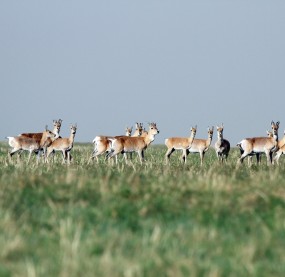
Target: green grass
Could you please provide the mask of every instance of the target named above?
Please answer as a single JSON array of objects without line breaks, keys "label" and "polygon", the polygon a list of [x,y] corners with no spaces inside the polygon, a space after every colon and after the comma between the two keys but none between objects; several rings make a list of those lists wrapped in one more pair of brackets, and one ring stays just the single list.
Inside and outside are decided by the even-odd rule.
[{"label": "green grass", "polygon": [[99,163],[87,163],[93,148],[91,144],[76,144],[72,153],[74,160],[70,166],[61,164],[61,158],[59,154],[53,163],[37,165],[34,158],[28,166],[24,156],[20,163],[15,159],[10,163],[7,157],[7,144],[0,144],[0,276],[185,276],[285,276],[285,174],[283,161],[277,166],[267,167],[264,156],[261,165],[248,167],[246,163],[238,168],[236,164],[239,153],[236,149],[232,149],[227,164],[220,166],[212,149],[206,154],[204,165],[200,166],[199,156],[189,154],[186,166],[180,163],[180,153],[174,153],[171,157],[170,165],[165,165],[165,147],[152,145],[146,152],[146,162],[142,166],[134,156],[132,165],[125,165],[122,161],[117,165],[107,164],[102,157]]}]

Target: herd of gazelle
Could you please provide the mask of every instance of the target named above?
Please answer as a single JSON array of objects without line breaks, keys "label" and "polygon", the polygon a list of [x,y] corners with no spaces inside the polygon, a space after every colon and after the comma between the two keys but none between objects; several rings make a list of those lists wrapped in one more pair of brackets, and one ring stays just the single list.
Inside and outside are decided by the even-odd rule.
[{"label": "herd of gazelle", "polygon": [[107,158],[115,158],[117,164],[117,158],[118,154],[123,154],[126,162],[127,162],[127,153],[137,152],[137,153],[142,164],[144,160],[144,152],[150,144],[150,143],[154,141],[155,137],[159,132],[158,127],[157,129],[156,123],[149,123],[149,130],[147,131],[143,129],[143,125],[140,123],[136,123],[136,130],[132,136],[127,127],[125,136],[96,136],[93,141],[94,145],[94,150],[91,158],[94,159],[95,157],[98,161],[98,156],[107,153]]},{"label": "herd of gazelle", "polygon": [[[72,150],[77,127],[77,125],[70,125],[70,136],[66,138],[59,137],[62,119],[52,121],[54,127],[52,131],[48,130],[46,125],[44,132],[36,133],[23,133],[14,137],[7,137],[9,144],[12,148],[9,154],[10,158],[16,153],[20,153],[25,150],[29,152],[28,163],[33,152],[37,154],[37,162],[40,158],[42,152],[43,153],[44,161],[48,163],[50,155],[56,151],[62,152],[63,162],[71,163],[71,158],[70,151]],[[144,152],[147,148],[154,140],[159,131],[155,123],[149,123],[149,130],[145,130],[142,123],[136,123],[136,129],[132,135],[132,128],[127,127],[125,135],[115,136],[96,136],[93,141],[94,147],[90,161],[94,159],[98,160],[99,156],[105,154],[106,159],[115,158],[116,163],[119,162],[117,158],[119,154],[123,154],[126,163],[129,159],[127,154],[137,152],[140,162],[144,163]],[[285,130],[284,136],[280,141],[278,137],[279,121],[275,123],[272,120],[271,125],[272,131],[267,131],[267,136],[261,137],[246,138],[239,142],[237,145],[241,153],[238,163],[242,163],[247,156],[250,164],[253,156],[255,155],[257,159],[257,163],[260,163],[260,156],[263,152],[267,158],[267,164],[271,164],[275,162],[278,164],[280,156],[285,153]],[[165,143],[167,150],[165,155],[166,163],[169,163],[171,154],[176,150],[181,150],[182,154],[181,158],[183,163],[186,163],[187,156],[191,153],[199,153],[201,166],[205,155],[211,145],[214,131],[214,127],[208,127],[208,135],[206,139],[196,139],[197,126],[191,128],[189,137],[172,137],[165,139]],[[224,127],[222,123],[220,126],[216,126],[217,136],[217,140],[214,145],[217,157],[220,162],[225,162],[231,149],[229,141],[224,138],[223,133]]]},{"label": "herd of gazelle", "polygon": [[62,120],[61,119],[57,120],[53,120],[53,125],[54,127],[52,131],[48,130],[46,125],[44,132],[34,133],[23,133],[17,136],[11,137],[7,137],[9,145],[13,148],[12,149],[9,154],[10,159],[15,153],[20,153],[25,150],[29,152],[28,163],[34,151],[37,155],[37,162],[40,158],[42,152],[43,153],[44,161],[47,162],[49,161],[49,156],[56,151],[60,151],[62,153],[63,161],[70,163],[71,159],[70,151],[73,147],[74,139],[77,127],[76,124],[70,126],[70,136],[66,138],[63,138],[59,136]]}]

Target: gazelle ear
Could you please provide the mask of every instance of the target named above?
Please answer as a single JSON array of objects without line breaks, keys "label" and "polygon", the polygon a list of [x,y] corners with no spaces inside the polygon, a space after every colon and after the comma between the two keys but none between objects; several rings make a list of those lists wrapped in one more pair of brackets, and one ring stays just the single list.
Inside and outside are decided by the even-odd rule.
[{"label": "gazelle ear", "polygon": [[49,130],[48,129],[48,125],[45,126],[45,131]]}]

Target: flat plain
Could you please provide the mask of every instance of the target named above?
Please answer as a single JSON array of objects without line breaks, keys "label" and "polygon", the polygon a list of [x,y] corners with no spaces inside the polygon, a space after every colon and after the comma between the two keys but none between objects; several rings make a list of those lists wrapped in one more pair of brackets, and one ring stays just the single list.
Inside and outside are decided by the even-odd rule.
[{"label": "flat plain", "polygon": [[166,147],[162,145],[151,145],[145,152],[146,161],[142,166],[134,153],[131,164],[127,165],[120,159],[118,165],[110,164],[101,157],[99,162],[88,163],[92,150],[92,144],[75,144],[72,152],[73,160],[71,165],[62,164],[61,156],[57,153],[53,162],[47,164],[41,163],[37,164],[34,156],[28,165],[24,154],[19,162],[15,156],[11,163],[8,158],[8,145],[4,141],[0,146],[0,276],[126,276],[179,276],[285,276],[285,163],[282,156],[279,166],[267,166],[265,156],[262,157],[262,163],[259,167],[255,163],[249,168],[246,161],[242,166],[237,166],[239,151],[232,147],[227,163],[219,164],[212,148],[206,154],[202,167],[198,155],[189,154],[186,165],[181,164],[179,152],[173,152],[169,166],[165,164]]}]

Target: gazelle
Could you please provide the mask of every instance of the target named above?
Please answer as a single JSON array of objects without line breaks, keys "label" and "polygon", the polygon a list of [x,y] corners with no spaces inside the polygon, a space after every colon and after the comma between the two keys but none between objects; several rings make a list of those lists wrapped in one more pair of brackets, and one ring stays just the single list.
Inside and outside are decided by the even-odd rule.
[{"label": "gazelle", "polygon": [[165,144],[167,147],[167,151],[165,155],[166,161],[166,163],[168,163],[171,155],[175,150],[182,150],[182,160],[185,164],[186,163],[187,149],[189,149],[191,146],[196,134],[197,128],[197,126],[193,127],[192,126],[190,136],[189,138],[181,137],[173,137],[165,139]]},{"label": "gazelle", "polygon": [[[263,153],[253,153],[249,155],[248,156],[248,166],[251,166],[252,164],[252,160],[253,156],[256,156],[257,164],[260,164],[261,162],[261,154]],[[273,135],[272,131],[268,131],[267,129],[266,133],[267,131],[267,137],[272,138],[273,136]],[[240,147],[239,143],[237,146],[241,149],[240,150],[241,156],[244,152],[245,151],[241,148]],[[279,142],[278,143],[279,145]]]},{"label": "gazelle", "polygon": [[194,139],[190,148],[186,150],[186,155],[188,155],[190,153],[198,153],[200,154],[201,166],[203,163],[203,161],[205,153],[207,152],[211,144],[213,135],[214,128],[212,125],[212,129],[208,127],[208,138],[206,139]]},{"label": "gazelle", "polygon": [[276,154],[273,159],[274,164],[276,162],[279,166],[279,159],[282,154],[285,154],[285,132],[284,130],[284,135],[282,139],[278,141],[278,148],[279,148],[276,153]]},{"label": "gazelle", "polygon": [[257,154],[265,153],[267,158],[267,165],[272,164],[272,153],[278,149],[278,137],[279,121],[275,123],[272,120],[271,125],[273,136],[274,137],[258,137],[248,138],[244,139],[239,143],[237,145],[243,152],[241,156],[237,162],[242,163],[245,157],[252,155]]},{"label": "gazelle", "polygon": [[[157,129],[156,123],[150,123],[149,126],[148,134],[144,137],[125,137],[111,138],[112,144],[111,143],[112,152],[108,154],[108,158],[115,157],[119,154],[122,153],[128,153],[137,152],[138,155],[142,164],[143,160],[144,162],[144,153],[145,149],[149,146],[150,143],[154,141],[155,137],[159,132],[158,127]],[[125,159],[125,162],[127,162],[127,159]]]},{"label": "gazelle", "polygon": [[77,129],[77,124],[70,126],[70,136],[67,138],[58,138],[52,142],[52,143],[47,149],[47,159],[48,159],[50,154],[54,151],[61,151],[62,153],[63,159],[63,163],[67,161],[69,164],[71,161],[70,151],[71,151],[73,147],[74,139]]},{"label": "gazelle", "polygon": [[131,136],[132,132],[132,127],[126,127],[125,132],[126,132],[125,135],[127,136]]},{"label": "gazelle", "polygon": [[22,136],[11,137],[7,137],[9,145],[13,148],[13,149],[9,152],[10,158],[16,153],[20,151],[26,150],[29,151],[28,163],[30,160],[32,152],[37,152],[37,162],[39,159],[42,149],[45,149],[49,139],[51,138],[53,139],[57,136],[52,131],[48,130],[46,125],[46,127],[45,131],[41,133],[41,139],[39,140],[35,138]]},{"label": "gazelle", "polygon": [[224,126],[223,124],[220,126],[216,126],[217,132],[217,140],[215,144],[215,149],[217,156],[218,160],[222,162],[226,161],[229,153],[230,151],[230,142],[227,140],[223,138],[223,134]]}]

